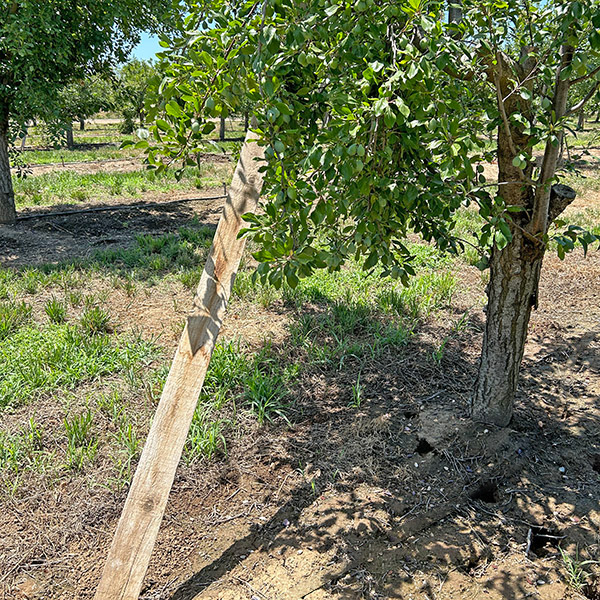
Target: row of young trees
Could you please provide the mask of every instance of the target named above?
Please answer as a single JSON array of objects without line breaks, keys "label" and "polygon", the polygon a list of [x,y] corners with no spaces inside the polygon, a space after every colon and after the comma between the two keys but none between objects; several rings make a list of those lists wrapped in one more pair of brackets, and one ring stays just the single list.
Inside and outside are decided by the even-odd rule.
[{"label": "row of young trees", "polygon": [[73,122],[78,120],[81,131],[85,128],[85,121],[101,111],[114,111],[122,118],[121,129],[123,133],[130,133],[144,124],[144,105],[149,98],[150,90],[156,89],[160,78],[156,65],[151,61],[133,59],[111,72],[95,74],[69,84],[59,91],[56,102],[46,113],[38,116],[56,137],[65,139],[68,147],[73,147]]},{"label": "row of young trees", "polygon": [[69,91],[79,91],[75,82],[84,80],[91,74],[109,73],[126,61],[133,47],[138,43],[141,31],[160,33],[174,28],[180,21],[183,11],[177,0],[149,0],[143,3],[132,0],[8,0],[0,7],[0,223],[12,222],[15,218],[14,196],[10,172],[9,148],[17,135],[32,118],[41,117],[50,119],[59,117],[60,102]]},{"label": "row of young trees", "polygon": [[[472,403],[474,418],[503,426],[510,422],[531,311],[537,304],[542,261],[551,242],[556,243],[560,257],[580,243],[585,249],[598,239],[591,233],[560,223],[559,216],[575,197],[575,191],[560,183],[559,154],[567,121],[595,98],[600,84],[600,2],[596,0],[485,0],[481,1],[385,0],[249,0],[232,4],[223,0],[213,0],[192,6],[184,30],[162,57],[168,67],[152,116],[156,123],[152,137],[139,142],[159,170],[175,159],[190,163],[214,126],[211,120],[237,109],[240,98],[251,102],[258,125],[256,130],[267,150],[261,213],[247,216],[246,234],[257,243],[258,275],[278,286],[285,280],[292,286],[319,267],[337,271],[347,259],[362,260],[366,272],[380,266],[382,274],[405,280],[413,274],[411,249],[404,241],[414,231],[444,250],[459,252],[466,244],[453,230],[458,211],[468,205],[481,215],[483,226],[473,234],[481,256],[480,267],[490,269],[483,348]],[[481,162],[497,160],[499,181],[485,181]],[[496,142],[491,150],[485,145],[485,133],[495,129]]]}]

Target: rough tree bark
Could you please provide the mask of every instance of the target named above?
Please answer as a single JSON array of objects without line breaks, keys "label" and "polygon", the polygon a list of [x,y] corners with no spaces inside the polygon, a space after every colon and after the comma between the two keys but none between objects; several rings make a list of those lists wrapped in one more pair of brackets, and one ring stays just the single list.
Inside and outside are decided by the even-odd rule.
[{"label": "rough tree bark", "polygon": [[[522,170],[513,164],[513,159],[520,154],[530,156],[530,138],[508,118],[511,114],[518,113],[530,118],[531,104],[512,92],[515,71],[521,81],[526,81],[534,65],[527,64],[527,60],[520,64],[511,63],[502,53],[498,53],[497,67],[494,73],[499,109],[502,119],[498,132],[499,194],[507,205],[523,207],[520,212],[512,213],[511,240],[502,250],[494,246],[491,257],[485,330],[479,369],[472,401],[472,415],[475,420],[506,427],[512,418],[514,401],[532,307],[537,306],[537,293],[545,249],[540,237],[547,232],[549,225],[575,197],[575,192],[566,186],[550,186],[555,174],[560,144],[546,146],[536,186],[530,184],[533,173],[533,160]],[[561,80],[560,71],[572,61],[572,48],[563,47],[561,66],[557,70],[553,108],[556,120],[560,119],[566,110],[568,83]]]},{"label": "rough tree bark", "polygon": [[14,195],[8,150],[8,129],[9,127],[7,111],[1,111],[0,114],[0,223],[13,223],[16,219],[16,213]]},{"label": "rough tree bark", "polygon": [[582,131],[584,130],[585,122],[585,113],[583,109],[579,112],[578,119],[578,121],[576,129],[578,131]]},{"label": "rough tree bark", "polygon": [[491,259],[486,320],[480,365],[476,382],[472,414],[476,420],[503,426],[509,423],[513,413],[513,406],[532,307],[536,305],[538,285],[544,253],[541,245],[528,239],[519,229],[513,229],[513,240],[502,250],[494,248]]},{"label": "rough tree bark", "polygon": [[226,122],[224,117],[220,117],[219,138],[220,141],[225,141],[225,128]]},{"label": "rough tree bark", "polygon": [[68,126],[67,125],[66,134],[66,140],[68,149],[72,150],[74,147],[74,138],[72,124]]},{"label": "rough tree bark", "polygon": [[84,119],[80,117],[79,119],[80,131],[86,130],[85,129],[85,119]]}]

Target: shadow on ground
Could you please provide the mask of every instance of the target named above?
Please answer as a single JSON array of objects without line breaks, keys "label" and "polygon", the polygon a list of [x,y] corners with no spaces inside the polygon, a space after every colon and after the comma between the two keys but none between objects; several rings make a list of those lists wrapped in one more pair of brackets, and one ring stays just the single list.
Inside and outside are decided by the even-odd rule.
[{"label": "shadow on ground", "polygon": [[[451,335],[443,325],[422,325],[405,347],[385,347],[375,355],[347,356],[342,367],[310,368],[297,393],[295,427],[275,440],[265,434],[259,443],[261,457],[270,456],[272,471],[293,469],[285,504],[265,500],[277,509],[267,520],[254,522],[249,533],[207,559],[196,556],[197,572],[163,596],[175,600],[199,598],[425,598],[433,599],[479,597],[515,600],[527,597],[554,598],[570,597],[561,547],[568,555],[598,559],[600,404],[598,400],[600,327],[544,346],[524,363],[516,411],[511,427],[500,429],[473,424],[468,417],[468,400],[475,374],[481,321],[476,315],[461,333]],[[597,579],[582,580],[579,592],[588,598],[598,598]],[[363,388],[363,402],[352,405],[358,372]],[[462,313],[449,311],[446,316],[451,323]],[[368,338],[368,332],[359,328],[351,335]],[[440,358],[439,342],[449,336]],[[203,535],[197,547],[206,549]]]}]

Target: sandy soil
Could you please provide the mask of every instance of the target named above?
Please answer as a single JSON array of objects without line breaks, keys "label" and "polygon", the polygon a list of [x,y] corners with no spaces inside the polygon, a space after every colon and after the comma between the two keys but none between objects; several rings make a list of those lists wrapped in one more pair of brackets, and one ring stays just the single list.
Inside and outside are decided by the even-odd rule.
[{"label": "sandy soil", "polygon": [[[387,353],[367,363],[361,373],[365,398],[359,409],[349,406],[356,367],[307,369],[297,386],[291,428],[242,423],[239,436],[228,445],[228,458],[179,469],[142,595],[145,600],[314,599],[398,598],[420,600],[600,598],[598,565],[586,567],[594,576],[579,594],[569,588],[559,546],[586,559],[600,560],[600,252],[575,253],[563,262],[548,255],[541,283],[540,306],[532,318],[514,419],[509,428],[476,426],[468,418],[469,395],[475,375],[483,321],[484,282],[476,269],[465,267],[459,272],[459,292],[451,308],[425,323],[404,351]],[[0,589],[5,599],[91,599],[126,494],[101,487],[103,461],[88,477],[40,483],[17,498],[4,498],[0,518]],[[23,222],[12,228],[0,227],[0,261],[10,267],[88,255],[95,248],[128,245],[136,233],[172,231],[197,215],[208,224],[216,223],[221,205],[217,202]],[[182,288],[165,287],[133,304],[124,292],[115,291],[111,300],[120,328],[140,327],[147,336],[161,332],[165,347],[174,349],[179,324],[192,296]],[[265,333],[284,353],[294,313],[279,304],[265,310],[234,303],[225,327],[225,335],[241,334],[258,344]],[[51,398],[36,407],[36,418],[49,424],[61,421]],[[147,423],[155,405],[146,398],[139,398],[139,419]],[[28,419],[30,408],[2,417],[14,424]],[[446,337],[446,349],[439,365],[430,355]],[[468,325],[455,332],[451,326],[468,310]]]}]

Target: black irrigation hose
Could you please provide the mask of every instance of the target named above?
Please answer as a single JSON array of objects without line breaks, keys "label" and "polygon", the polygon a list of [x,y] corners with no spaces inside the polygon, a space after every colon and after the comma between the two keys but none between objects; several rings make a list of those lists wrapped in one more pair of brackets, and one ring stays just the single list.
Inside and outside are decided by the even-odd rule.
[{"label": "black irrigation hose", "polygon": [[[27,165],[27,167],[33,169],[41,167],[64,166],[99,164],[128,161],[135,160],[136,156],[127,157],[112,159],[106,159],[85,161],[59,162],[48,163],[32,164]],[[228,160],[232,160],[228,154],[212,153],[201,153],[202,158],[216,157],[220,158],[225,156]]]},{"label": "black irrigation hose", "polygon": [[115,162],[119,162],[129,160],[134,160],[135,156],[130,158],[125,158],[109,159],[97,160],[85,161],[59,162],[49,163],[31,164],[27,167],[33,169],[40,167],[63,166],[83,165],[94,164],[101,164]]},{"label": "black irrigation hose", "polygon": [[153,208],[182,203],[198,201],[205,201],[223,199],[227,198],[226,194],[221,196],[207,197],[186,198],[163,202],[154,202],[144,203],[144,202],[129,204],[109,206],[105,206],[65,211],[60,211],[48,213],[34,213],[18,216],[16,221],[30,220],[28,219],[64,216],[69,216],[77,214],[111,211],[138,209]]}]

